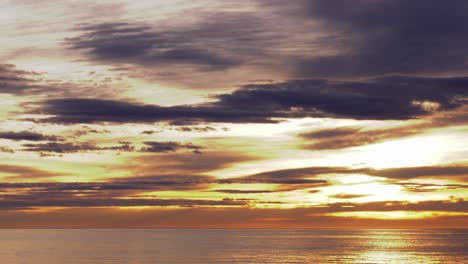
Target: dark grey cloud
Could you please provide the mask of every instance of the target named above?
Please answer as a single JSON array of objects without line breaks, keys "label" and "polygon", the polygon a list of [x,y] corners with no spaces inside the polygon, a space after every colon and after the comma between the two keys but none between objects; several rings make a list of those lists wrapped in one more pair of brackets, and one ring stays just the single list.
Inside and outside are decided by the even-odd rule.
[{"label": "dark grey cloud", "polygon": [[22,151],[27,151],[40,152],[46,155],[54,153],[62,154],[71,153],[95,151],[107,151],[130,152],[157,153],[163,153],[174,152],[182,150],[189,150],[196,154],[201,154],[202,147],[191,143],[183,143],[172,141],[147,141],[143,142],[144,146],[140,148],[136,148],[131,142],[124,141],[120,141],[119,144],[104,146],[100,146],[94,143],[84,142],[57,142],[35,143],[31,143],[23,144]]},{"label": "dark grey cloud", "polygon": [[[291,80],[280,83],[256,84],[246,85],[232,93],[215,96],[218,102],[202,105],[193,105],[166,107],[89,99],[61,99],[47,102],[44,112],[57,116],[50,121],[74,123],[113,122],[195,122],[199,121],[244,123],[249,122],[272,122],[276,119],[292,117],[327,117],[382,120],[415,118],[442,110],[452,110],[466,104],[468,78],[464,77],[421,77],[426,73],[432,76],[462,76],[466,74],[468,53],[468,35],[464,25],[468,21],[467,3],[457,0],[446,3],[429,0],[418,2],[399,0],[359,1],[352,4],[343,0],[317,1],[297,1],[287,7],[281,2],[276,2],[270,9],[279,11],[272,16],[281,20],[277,23],[271,23],[272,18],[261,12],[257,18],[250,14],[239,12],[216,14],[206,14],[196,24],[163,28],[153,25],[124,22],[81,25],[77,27],[79,36],[67,39],[67,43],[71,48],[85,51],[92,60],[108,63],[123,63],[143,66],[181,64],[189,64],[211,69],[222,69],[240,64],[257,63],[262,66],[277,65],[273,61],[285,61],[283,69],[289,69],[291,65],[299,69],[299,76],[305,80]],[[288,26],[291,20],[306,26],[316,25],[308,33],[300,31],[285,31],[283,27],[275,27],[279,22]],[[310,51],[308,47],[313,45],[328,51],[330,47],[336,51],[329,55]],[[307,35],[312,35],[324,35],[316,39]],[[319,77],[327,79],[311,79]]]},{"label": "dark grey cloud", "polygon": [[78,129],[71,132],[73,136],[74,137],[79,138],[79,137],[88,135],[93,134],[104,134],[112,132],[109,130],[104,129],[100,130],[91,128],[87,126],[82,126],[82,127]]},{"label": "dark grey cloud", "polygon": [[162,199],[141,195],[146,192],[171,191],[204,190],[217,181],[214,177],[199,175],[161,175],[157,176],[143,176],[114,179],[108,181],[94,182],[30,182],[0,183],[0,206],[4,209],[14,208],[12,209],[51,206],[76,207],[126,206],[236,206],[245,205],[247,201],[241,200],[233,200],[229,199],[217,200]]},{"label": "dark grey cloud", "polygon": [[[203,70],[224,69],[246,66],[253,67],[241,69],[241,73],[253,69],[252,74],[261,76],[247,78],[241,74],[232,74],[244,79],[229,80],[228,86],[256,79],[327,78],[333,80],[354,80],[358,77],[372,77],[393,75],[448,76],[466,75],[468,50],[468,39],[464,25],[467,21],[466,2],[455,0],[447,3],[431,0],[413,3],[401,0],[358,1],[352,4],[345,1],[302,0],[293,2],[275,1],[256,1],[246,4],[240,2],[239,7],[257,5],[261,2],[266,3],[255,11],[203,12],[198,14],[191,24],[181,22],[166,24],[162,22],[153,24],[128,21],[78,25],[73,29],[76,35],[65,40],[65,44],[70,48],[84,53],[89,60],[110,65],[121,73],[130,72],[142,78],[184,80],[184,85],[191,87],[191,83],[197,82],[192,67]],[[368,111],[375,110],[380,118],[383,110],[395,105],[393,101],[348,96],[344,98],[322,98],[318,111],[334,113],[337,104],[350,109],[357,105],[366,105]],[[25,89],[20,87],[32,86],[21,72],[11,74],[11,69],[3,67],[0,72],[9,72],[1,75],[9,84],[0,89],[11,91]],[[397,107],[386,118],[403,118],[420,114],[417,107],[404,104]],[[211,86],[218,89],[223,85],[215,73],[206,72],[201,79],[207,80],[203,86],[207,89]],[[363,109],[359,108],[349,116],[360,116]],[[402,108],[401,112],[395,113],[398,107]],[[162,68],[154,71],[153,66]],[[166,74],[173,77],[158,76]],[[322,106],[329,105],[332,109]]]},{"label": "dark grey cloud", "polygon": [[361,127],[341,127],[329,129],[325,129],[317,130],[299,134],[300,137],[309,141],[314,141],[313,143],[304,145],[303,148],[311,150],[333,150],[367,145],[381,142],[387,140],[400,138],[415,135],[423,132],[431,128],[431,126],[427,124],[419,124],[417,125],[411,125],[400,127],[381,129],[374,129],[366,130]]},{"label": "dark grey cloud", "polygon": [[335,128],[316,130],[301,134],[301,137],[303,137],[307,139],[325,139],[339,137],[348,136],[348,135],[357,133],[361,130],[360,129],[355,127],[337,127],[339,128]]},{"label": "dark grey cloud", "polygon": [[270,123],[286,118],[319,117],[345,118],[370,120],[407,119],[416,118],[439,111],[456,109],[467,104],[468,88],[468,78],[464,77],[430,78],[426,77],[394,76],[358,81],[296,80],[279,83],[257,84],[249,84],[231,93],[215,95],[216,101],[204,104],[175,106],[167,107],[109,100],[76,98],[56,99],[47,101],[39,105],[35,113],[41,113],[54,116],[45,120],[49,122],[68,123],[86,123],[109,122],[117,123],[138,122],[152,123],[157,122],[191,122]]},{"label": "dark grey cloud", "polygon": [[[217,183],[224,184],[272,184],[279,185],[272,191],[279,192],[284,192],[307,189],[329,185],[328,181],[317,178],[320,174],[330,170],[339,169],[337,168],[328,168],[324,167],[322,168],[309,168],[302,170],[286,170],[266,172],[262,173],[239,177],[224,179],[220,179]],[[242,193],[242,190],[238,191]]]},{"label": "dark grey cloud", "polygon": [[3,81],[17,81],[21,82],[25,81],[29,81],[31,79],[24,77],[27,76],[34,75],[38,74],[34,72],[21,70],[16,68],[16,66],[12,64],[0,64],[0,80]]},{"label": "dark grey cloud", "polygon": [[136,149],[132,144],[132,143],[124,141],[119,142],[119,145],[108,146],[104,147],[99,147],[99,150],[108,150],[117,151],[128,152],[132,152],[136,150]]},{"label": "dark grey cloud", "polygon": [[24,94],[27,92],[38,92],[43,90],[46,88],[36,84],[36,77],[40,74],[32,71],[27,71],[16,68],[16,66],[12,64],[0,64],[0,93],[13,94],[17,94],[19,95]]},{"label": "dark grey cloud", "polygon": [[193,126],[192,127],[188,126],[181,126],[183,127],[179,127],[175,128],[175,130],[183,132],[205,132],[216,131],[216,128],[208,126],[203,127],[199,127]]},{"label": "dark grey cloud", "polygon": [[[27,182],[5,183],[0,183],[0,188],[5,189],[23,189],[36,192],[50,192],[59,191],[63,192],[84,191],[91,192],[87,194],[100,195],[105,191],[130,191],[134,192],[153,191],[180,190],[193,190],[204,189],[210,184],[216,182],[215,178],[209,176],[199,175],[159,175],[155,176],[138,176],[123,178],[112,178],[107,181],[89,182]],[[15,172],[27,173],[31,171],[36,173],[41,171],[15,166],[1,166],[1,170],[9,169]],[[56,174],[48,173],[47,175],[58,175]],[[116,195],[112,195],[114,198]]]},{"label": "dark grey cloud", "polygon": [[54,141],[63,140],[61,137],[49,135],[45,135],[40,133],[28,131],[21,131],[17,132],[13,131],[0,131],[0,139],[7,139],[17,141],[25,140],[26,141]]},{"label": "dark grey cloud", "polygon": [[22,151],[41,152],[41,156],[53,156],[55,153],[60,155],[70,153],[88,152],[97,151],[117,151],[117,153],[122,152],[133,152],[137,149],[129,142],[121,142],[117,145],[103,146],[99,146],[94,143],[82,142],[48,142],[44,143],[34,143],[22,144],[23,148],[18,149]]},{"label": "dark grey cloud", "polygon": [[[468,93],[468,78],[464,77],[442,78],[433,78],[401,76],[392,76],[358,81],[297,80],[280,83],[258,84],[250,84],[230,94],[218,95],[219,103],[225,107],[248,109],[252,111],[269,111],[273,117],[275,113],[293,116],[319,116],[360,119],[375,119],[379,120],[392,119],[405,119],[416,118],[437,111],[454,109],[461,106],[466,105]],[[428,102],[434,103],[433,108]]]},{"label": "dark grey cloud", "polygon": [[171,121],[177,120],[220,122],[232,122],[236,123],[243,122],[271,122],[269,113],[260,112],[254,113],[250,111],[239,109],[231,109],[218,107],[200,106],[181,106],[165,107],[154,105],[148,105],[109,100],[76,98],[72,99],[57,99],[47,101],[40,111],[56,116],[48,119],[49,122],[70,123],[93,123],[102,122],[125,123],[147,123]]},{"label": "dark grey cloud", "polygon": [[144,135],[151,135],[162,132],[163,131],[149,130],[144,130],[146,131],[142,131],[141,134]]},{"label": "dark grey cloud", "polygon": [[468,166],[461,164],[451,164],[449,165],[428,166],[395,168],[383,169],[361,168],[337,167],[311,167],[270,171],[257,174],[233,178],[221,179],[219,183],[263,183],[292,184],[306,184],[310,183],[319,185],[327,185],[326,181],[320,179],[320,176],[328,174],[366,174],[370,176],[385,177],[394,180],[403,180],[417,178],[449,178],[466,177],[468,174]]},{"label": "dark grey cloud", "polygon": [[171,141],[164,142],[152,141],[148,141],[143,143],[148,146],[141,148],[141,151],[144,152],[161,153],[174,152],[183,149],[191,150],[198,154],[202,148],[201,146],[195,145],[191,143],[187,143],[185,144],[177,142]]},{"label": "dark grey cloud", "polygon": [[468,55],[468,31],[464,25],[468,23],[468,5],[466,1],[460,0],[445,2],[434,0],[412,1],[399,0],[357,1],[350,2],[345,0],[313,0],[311,1],[302,1],[301,9],[297,9],[296,15],[300,14],[321,24],[321,29],[326,32],[330,40],[325,42],[336,49],[336,53],[332,55],[316,56],[310,54],[297,66],[302,75],[342,77],[347,76],[364,76],[390,74],[422,74],[467,72],[468,66],[466,62]]},{"label": "dark grey cloud", "polygon": [[0,200],[0,210],[6,210],[31,209],[37,207],[131,207],[142,206],[163,207],[172,206],[183,207],[206,206],[243,206],[247,204],[247,202],[242,200],[241,201],[228,199],[218,200],[182,199],[106,199],[97,199],[99,198],[91,199],[76,198],[64,199],[38,199],[34,197],[22,197],[22,199],[8,199]]},{"label": "dark grey cloud", "polygon": [[[108,75],[102,74],[90,76],[86,79],[82,79],[78,81],[69,79],[55,79],[44,72],[39,72],[23,70],[18,68],[12,64],[0,64],[0,94],[11,94],[19,96],[31,96],[35,99],[45,95],[49,98],[58,98],[80,96],[88,96],[91,94],[95,97],[105,97],[114,96],[116,92],[120,92],[129,87],[127,85],[117,78],[112,78]],[[26,104],[19,105],[25,109],[29,106]]]},{"label": "dark grey cloud", "polygon": [[60,154],[84,152],[97,151],[107,151],[130,152],[157,153],[164,153],[175,152],[183,150],[189,150],[196,154],[201,154],[202,147],[191,143],[183,143],[172,141],[163,142],[155,141],[149,141],[143,142],[145,146],[137,148],[130,142],[124,141],[120,141],[119,144],[104,146],[100,146],[94,143],[84,142],[57,142],[35,143],[31,143],[23,144],[22,151],[40,152],[45,154],[50,153],[56,153]]},{"label": "dark grey cloud", "polygon": [[220,70],[235,66],[241,62],[232,50],[234,42],[239,43],[242,38],[248,40],[249,36],[243,37],[235,33],[249,34],[249,28],[240,27],[247,22],[238,17],[233,16],[230,20],[227,13],[225,18],[215,22],[208,18],[201,22],[188,28],[162,29],[151,25],[125,22],[88,25],[81,25],[76,28],[81,34],[76,37],[65,39],[70,48],[85,51],[90,59],[107,63],[122,63],[143,66],[164,66],[182,64],[194,65],[206,70]]},{"label": "dark grey cloud", "polygon": [[245,190],[227,189],[220,189],[218,190],[214,190],[214,192],[226,193],[231,194],[256,194],[267,193],[271,193],[275,191],[269,190]]},{"label": "dark grey cloud", "polygon": [[[78,35],[65,41],[70,48],[84,51],[89,59],[110,64],[121,63],[143,66],[190,64],[205,69],[223,69],[248,65],[255,65],[269,70],[286,69],[295,69],[299,78],[329,77],[334,78],[373,76],[393,74],[423,74],[462,73],[467,71],[468,43],[467,30],[464,26],[468,21],[468,6],[464,0],[456,0],[445,3],[435,0],[425,0],[421,2],[398,0],[357,1],[335,0],[264,1],[260,0],[249,4],[261,5],[255,11],[201,12],[191,25],[183,24],[172,25],[119,22],[80,25],[76,27]],[[177,68],[167,71],[179,75]]]},{"label": "dark grey cloud", "polygon": [[415,167],[399,168],[395,168],[376,170],[369,170],[367,173],[370,175],[380,176],[389,178],[398,179],[405,179],[425,177],[425,178],[438,177],[468,177],[468,166],[461,164],[454,164],[445,166],[441,165],[437,166],[427,166]]},{"label": "dark grey cloud", "polygon": [[86,143],[76,143],[66,142],[62,143],[56,142],[48,142],[46,143],[35,143],[23,144],[24,149],[22,150],[29,151],[41,152],[64,153],[73,153],[87,151],[93,151],[101,149],[94,144]]},{"label": "dark grey cloud", "polygon": [[347,173],[354,170],[344,167],[305,167],[307,168],[288,169],[264,172],[256,174],[240,177],[221,180],[222,182],[233,183],[290,183],[294,184],[313,183],[324,183],[325,181],[313,179],[318,176],[323,174],[334,173]]},{"label": "dark grey cloud", "polygon": [[[219,192],[234,193],[240,194],[247,193],[286,192],[300,190],[308,190],[314,193],[320,191],[316,188],[332,185],[329,181],[321,179],[321,177],[330,174],[340,175],[353,174],[362,174],[379,177],[385,177],[388,184],[401,185],[409,191],[416,192],[425,192],[454,189],[461,189],[466,188],[466,185],[458,184],[427,184],[415,182],[406,182],[410,179],[435,178],[442,179],[457,179],[466,180],[468,173],[468,167],[460,164],[453,164],[451,165],[429,166],[382,169],[360,168],[334,167],[312,167],[271,171],[246,176],[223,179],[218,180],[218,184],[274,184],[278,185],[275,189],[266,191],[253,189],[254,190],[220,189],[215,191]],[[331,198],[346,199],[357,198],[367,196],[363,194],[339,194],[330,196]]]},{"label": "dark grey cloud", "polygon": [[327,183],[325,180],[310,179],[300,178],[289,178],[285,177],[281,178],[275,178],[264,176],[256,175],[254,176],[250,176],[238,178],[233,178],[220,180],[220,183],[225,184],[234,184],[232,183],[241,184],[280,184],[287,185],[296,184],[300,185],[311,184],[312,186],[319,185],[323,185]]}]

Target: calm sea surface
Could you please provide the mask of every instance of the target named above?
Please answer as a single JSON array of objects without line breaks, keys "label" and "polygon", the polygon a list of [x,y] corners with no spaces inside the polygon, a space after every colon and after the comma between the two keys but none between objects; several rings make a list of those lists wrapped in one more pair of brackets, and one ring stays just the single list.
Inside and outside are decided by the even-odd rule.
[{"label": "calm sea surface", "polygon": [[217,229],[183,230],[0,230],[0,264],[30,263],[63,264],[87,263],[111,264],[122,263],[305,263],[454,263],[459,264],[468,263],[468,230],[309,230],[221,230]]}]

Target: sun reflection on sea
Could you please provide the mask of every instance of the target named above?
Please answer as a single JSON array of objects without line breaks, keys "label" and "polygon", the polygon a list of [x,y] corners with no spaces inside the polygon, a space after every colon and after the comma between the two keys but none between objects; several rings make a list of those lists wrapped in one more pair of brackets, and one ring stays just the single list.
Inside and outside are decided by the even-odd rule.
[{"label": "sun reflection on sea", "polygon": [[398,232],[398,230],[365,230],[365,235],[366,239],[362,242],[362,248],[366,249],[359,252],[351,263],[423,263],[427,264],[436,263],[441,263],[431,255],[419,254],[414,250],[415,246],[419,243],[418,239],[413,236],[411,232]]}]

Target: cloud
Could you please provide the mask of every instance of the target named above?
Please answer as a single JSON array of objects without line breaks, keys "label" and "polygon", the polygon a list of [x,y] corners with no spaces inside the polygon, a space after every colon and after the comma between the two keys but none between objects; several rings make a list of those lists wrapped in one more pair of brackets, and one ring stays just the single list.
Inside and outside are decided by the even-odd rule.
[{"label": "cloud", "polygon": [[430,114],[442,110],[453,110],[466,104],[468,93],[465,88],[468,83],[468,78],[464,77],[442,78],[434,78],[399,76],[391,76],[357,81],[333,81],[320,79],[295,80],[279,83],[257,84],[246,85],[241,89],[237,90],[230,94],[223,94],[218,96],[220,106],[236,109],[249,109],[253,112],[263,111],[271,113],[271,117],[275,117],[275,112],[280,117],[284,116],[297,117],[326,117],[377,120],[400,119],[409,119]]},{"label": "cloud", "polygon": [[57,99],[46,101],[38,111],[55,116],[45,120],[49,122],[66,123],[96,123],[101,122],[124,123],[148,123],[172,121],[176,120],[181,121],[187,120],[192,121],[225,122],[241,123],[246,122],[274,122],[269,120],[270,114],[261,112],[255,113],[240,109],[232,109],[216,107],[194,106],[180,106],[166,107],[155,105],[149,105],[110,100],[76,98],[72,99]]},{"label": "cloud", "polygon": [[446,190],[464,189],[468,189],[468,185],[464,184],[441,184],[423,183],[409,182],[399,181],[396,183],[403,187],[407,190],[411,192],[421,193],[426,192],[434,192]]},{"label": "cloud", "polygon": [[[274,203],[278,201],[251,200],[213,200],[162,199],[154,196],[153,192],[170,191],[204,191],[241,195],[293,191],[332,185],[319,177],[328,174],[364,174],[398,180],[425,177],[440,177],[465,176],[468,171],[464,166],[443,166],[383,169],[379,170],[371,169],[357,169],[341,167],[314,167],[273,171],[226,179],[221,179],[211,176],[199,174],[182,174],[148,175],[119,178],[109,178],[102,181],[88,182],[24,182],[25,179],[48,178],[61,175],[54,173],[46,172],[28,167],[8,165],[1,165],[0,172],[13,175],[3,179],[10,180],[24,180],[20,182],[6,182],[0,183],[0,205],[5,209],[25,209],[45,206],[58,207],[155,206],[244,206],[257,203]],[[322,214],[342,212],[389,211],[427,211],[458,212],[466,210],[466,202],[461,199],[453,199],[449,201],[430,201],[418,202],[392,201],[361,203],[329,203],[308,207],[308,214]],[[415,191],[425,191],[436,188],[467,188],[459,184],[436,185],[413,182],[401,182],[401,186],[410,189],[416,187]],[[276,188],[263,190],[251,189],[243,190],[224,188],[232,184],[276,184]],[[350,194],[340,193],[329,197],[340,199],[351,199],[367,196],[363,194]],[[166,169],[153,164],[160,172]],[[183,158],[184,163],[189,161]],[[219,188],[213,190],[213,186]]]},{"label": "cloud", "polygon": [[202,147],[191,143],[184,144],[177,142],[172,141],[164,142],[150,141],[144,142],[144,144],[148,146],[141,149],[142,153],[143,152],[162,153],[173,152],[183,149],[191,150],[195,153],[199,154]]},{"label": "cloud", "polygon": [[[119,178],[111,178],[106,181],[90,182],[36,182],[32,183],[28,182],[6,183],[0,183],[0,188],[11,189],[25,189],[31,191],[49,192],[56,191],[84,191],[91,192],[87,194],[95,194],[99,195],[102,191],[110,190],[121,191],[134,191],[141,192],[146,191],[179,190],[193,190],[204,189],[210,184],[215,182],[214,178],[210,176],[198,175],[161,175],[153,176],[138,176]],[[14,166],[5,167],[10,168],[15,172],[18,170],[21,172],[38,171],[32,169]],[[4,168],[0,167],[3,171],[5,168]]]},{"label": "cloud", "polygon": [[137,151],[135,147],[129,142],[119,142],[119,145],[99,146],[94,143],[82,142],[49,142],[45,143],[34,143],[22,144],[23,148],[17,150],[21,151],[40,152],[40,155],[44,157],[47,156],[52,156],[56,154],[81,153],[85,152],[108,151],[116,151],[117,153],[124,152],[133,152]]},{"label": "cloud", "polygon": [[[163,199],[145,195],[145,193],[163,191],[187,191],[192,190],[205,191],[215,184],[229,184],[234,182],[226,182],[210,176],[198,175],[161,175],[157,176],[142,176],[110,179],[106,181],[94,182],[30,182],[0,183],[0,204],[3,209],[11,209],[43,207],[72,207],[141,206],[245,206],[256,201],[224,199],[220,200]],[[364,212],[369,211],[378,212],[401,211],[429,211],[452,212],[462,212],[466,211],[468,203],[462,199],[442,200],[414,202],[400,201],[388,201],[361,203],[342,202],[321,204],[307,207],[308,214],[324,214],[342,212]],[[232,194],[253,194],[275,192],[259,190],[235,190],[226,189],[214,191]],[[356,194],[338,194],[330,197],[341,199],[351,199],[367,196]],[[280,183],[285,185],[292,184],[299,184],[298,182],[282,181]],[[278,183],[278,181],[268,181],[262,180],[261,183]],[[14,172],[19,168],[11,167]],[[258,201],[262,203],[270,203],[267,201]],[[24,167],[18,169],[24,172]],[[235,183],[246,183],[243,181]]]},{"label": "cloud", "polygon": [[147,24],[120,22],[78,26],[76,30],[82,34],[65,40],[71,49],[84,50],[90,59],[107,63],[117,63],[132,64],[142,66],[165,66],[173,64],[188,64],[198,66],[205,70],[220,70],[234,66],[240,63],[230,49],[233,44],[228,42],[237,39],[235,34],[230,35],[226,34],[227,26],[238,32],[248,32],[248,29],[237,27],[236,23],[243,22],[239,20],[229,23],[222,23],[224,26],[208,21],[195,25],[190,29],[161,29],[157,30]]},{"label": "cloud", "polygon": [[269,190],[244,190],[226,189],[220,189],[218,190],[214,190],[214,192],[226,193],[231,194],[256,194],[267,193],[271,193],[275,191]]},{"label": "cloud", "polygon": [[23,144],[24,151],[45,152],[58,153],[72,153],[88,151],[95,151],[100,149],[96,145],[88,143],[73,143],[67,142],[63,143],[53,142],[46,143],[35,143]]},{"label": "cloud", "polygon": [[41,121],[63,123],[97,123],[102,122],[125,123],[184,122],[270,123],[288,118],[321,117],[360,119],[369,120],[405,120],[433,114],[441,111],[454,110],[466,105],[468,92],[465,88],[468,83],[468,78],[464,77],[430,78],[426,77],[393,76],[359,81],[296,80],[279,83],[255,84],[246,85],[231,93],[215,95],[214,102],[201,104],[172,106],[168,107],[111,100],[76,98],[55,99],[46,101],[35,105],[38,109],[32,112],[45,114],[54,116]]},{"label": "cloud", "polygon": [[109,133],[112,131],[106,129],[100,130],[91,128],[85,125],[75,130],[71,131],[71,133],[73,136],[74,137],[79,138],[79,137],[88,135],[93,134],[104,134]]},{"label": "cloud", "polygon": [[217,183],[214,177],[199,175],[159,175],[157,176],[142,176],[123,178],[116,178],[98,182],[30,182],[0,183],[0,206],[4,209],[11,209],[41,207],[96,207],[119,206],[237,206],[246,205],[246,201],[226,199],[218,200],[178,199],[161,199],[143,195],[145,192],[174,191],[205,190],[212,184]]},{"label": "cloud", "polygon": [[274,184],[279,185],[273,190],[276,192],[285,192],[313,188],[323,186],[327,186],[330,184],[325,180],[315,178],[315,177],[329,170],[337,169],[335,168],[318,167],[316,168],[310,168],[295,170],[287,170],[273,171],[238,177],[223,179],[218,180],[218,184]]},{"label": "cloud", "polygon": [[300,134],[301,138],[314,141],[314,143],[305,145],[304,148],[311,150],[331,150],[362,146],[382,142],[387,140],[400,138],[415,135],[423,132],[430,128],[426,123],[422,125],[409,125],[401,127],[381,129],[374,129],[366,130],[360,127],[341,127],[317,130]]},{"label": "cloud", "polygon": [[208,200],[186,199],[94,199],[72,198],[68,200],[64,199],[56,200],[47,200],[37,199],[33,200],[29,199],[21,200],[0,200],[0,208],[4,210],[12,209],[16,210],[21,209],[26,209],[38,207],[117,207],[156,206],[160,207],[173,206],[183,207],[202,206],[242,206],[247,203],[244,201],[240,201],[227,199],[219,200]]},{"label": "cloud", "polygon": [[[74,29],[77,36],[65,40],[69,48],[84,52],[90,60],[113,65],[118,64],[170,68],[166,71],[182,78],[188,71],[181,73],[181,65],[193,66],[200,70],[219,70],[255,66],[258,74],[266,70],[275,73],[261,77],[274,78],[287,75],[299,78],[348,78],[378,76],[393,74],[416,75],[445,74],[456,75],[467,71],[466,59],[468,55],[466,29],[468,5],[462,0],[455,0],[448,3],[432,0],[423,3],[398,0],[359,1],[351,4],[344,0],[325,1],[321,0],[300,0],[289,3],[258,0],[247,3],[238,3],[237,9],[222,4],[215,10],[182,14],[188,17],[190,24],[178,21],[169,25],[162,23],[144,23],[128,21],[77,25]],[[426,11],[422,15],[421,7]]]},{"label": "cloud", "polygon": [[190,152],[184,151],[164,153],[162,156],[160,153],[148,153],[129,158],[124,163],[114,166],[114,170],[128,171],[131,175],[140,176],[154,175],[156,173],[162,175],[209,175],[216,176],[211,172],[229,168],[235,165],[259,159],[246,154],[227,151],[222,151],[208,150],[203,152],[203,155],[195,155]]},{"label": "cloud", "polygon": [[0,146],[0,152],[9,153],[14,153],[16,152],[12,149],[8,147]]},{"label": "cloud", "polygon": [[39,73],[17,69],[15,65],[11,64],[0,64],[0,93],[12,94],[16,94],[21,95],[27,92],[38,92],[43,90],[45,88],[35,84],[37,77]]},{"label": "cloud", "polygon": [[208,126],[202,127],[197,127],[181,126],[183,127],[179,127],[175,128],[175,130],[183,132],[207,132],[216,131],[216,128]]},{"label": "cloud", "polygon": [[120,141],[118,145],[114,145],[100,146],[95,143],[83,142],[57,142],[35,143],[22,144],[23,148],[19,150],[25,151],[40,152],[45,154],[50,153],[57,153],[62,154],[71,153],[103,151],[133,152],[150,153],[164,153],[175,152],[183,150],[190,150],[196,154],[201,154],[202,147],[191,143],[183,143],[172,141],[163,142],[153,141],[149,141],[143,142],[144,146],[140,148],[136,148],[131,142]]},{"label": "cloud", "polygon": [[456,201],[444,200],[429,200],[418,202],[396,201],[391,201],[360,203],[334,203],[312,209],[318,213],[351,212],[358,212],[375,211],[379,212],[400,211],[429,211],[452,212],[466,212],[468,209],[468,202],[461,199]]},{"label": "cloud", "polygon": [[[128,88],[128,84],[124,83],[119,79],[104,73],[83,78],[79,74],[73,75],[79,79],[71,79],[64,77],[57,78],[45,72],[39,72],[23,70],[18,68],[13,64],[0,64],[0,94],[9,94],[19,96],[27,96],[36,100],[42,98],[59,98],[79,96],[106,97],[114,97],[117,92],[121,92]],[[20,104],[24,109],[28,109],[28,104]]]},{"label": "cloud", "polygon": [[383,177],[399,180],[418,178],[430,178],[465,177],[468,173],[468,166],[461,164],[450,164],[446,165],[441,165],[413,167],[392,168],[384,169],[362,168],[336,167],[310,167],[269,171],[251,175],[233,178],[229,178],[220,180],[221,183],[267,183],[290,184],[301,184],[314,183],[319,186],[327,183],[326,181],[317,179],[321,176],[329,174],[365,174],[370,176]]},{"label": "cloud", "polygon": [[[409,182],[403,181],[414,179],[428,179],[432,178],[445,179],[459,179],[464,180],[468,174],[468,167],[461,164],[450,164],[452,165],[429,166],[398,168],[381,169],[363,168],[331,167],[312,167],[271,171],[245,176],[222,179],[218,180],[218,184],[228,185],[231,184],[273,184],[278,185],[274,188],[267,191],[263,190],[246,190],[220,189],[215,191],[219,192],[234,193],[240,194],[245,193],[286,192],[300,190],[308,190],[312,192],[318,192],[317,187],[330,186],[336,184],[323,179],[327,175],[356,175],[356,174],[387,178],[386,182],[392,184],[399,185],[413,192],[429,192],[444,189],[462,189],[467,187],[462,184],[430,184],[413,181]],[[369,196],[364,194],[348,194],[340,193],[329,197],[340,199],[348,199]]]},{"label": "cloud", "polygon": [[444,165],[434,166],[408,167],[406,168],[395,168],[376,170],[368,170],[367,174],[376,176],[380,176],[395,179],[405,179],[416,178],[449,177],[466,177],[468,174],[468,166],[461,164],[453,164],[455,165],[450,165],[442,166]]},{"label": "cloud", "polygon": [[458,73],[467,71],[466,59],[468,55],[468,39],[464,25],[468,22],[468,4],[462,0],[457,0],[446,3],[431,0],[422,2],[398,0],[360,1],[351,3],[345,0],[323,1],[302,1],[301,7],[295,14],[311,20],[321,24],[321,30],[327,33],[329,41],[325,41],[322,45],[327,44],[335,50],[334,54],[319,56],[307,53],[302,63],[298,63],[298,70],[303,75],[344,77],[369,76],[392,74],[425,74]]},{"label": "cloud", "polygon": [[351,194],[339,193],[341,194],[337,194],[329,196],[329,197],[339,199],[348,199],[359,198],[368,196],[370,195],[364,194]]},{"label": "cloud", "polygon": [[30,141],[55,141],[62,140],[62,138],[57,136],[55,136],[45,135],[40,133],[28,131],[22,131],[18,132],[10,131],[2,131],[4,132],[0,132],[0,139],[7,139],[17,141],[23,141],[21,140]]},{"label": "cloud", "polygon": [[162,132],[161,131],[151,130],[144,130],[146,131],[142,131],[141,134],[144,135],[152,135],[158,133]]},{"label": "cloud", "polygon": [[[2,181],[22,181],[26,180],[37,179],[49,178],[66,175],[62,173],[58,173],[47,171],[42,170],[27,166],[16,165],[6,164],[0,164],[0,173],[8,175],[2,177]],[[0,185],[0,189],[2,188]]]},{"label": "cloud", "polygon": [[421,122],[414,124],[407,124],[395,127],[373,129],[362,126],[346,126],[333,128],[317,129],[307,132],[300,133],[299,137],[305,140],[306,144],[302,146],[304,149],[315,150],[332,150],[362,146],[383,142],[389,140],[409,137],[428,132],[435,129],[442,129],[447,127],[464,125],[467,123],[466,114],[466,105],[455,111],[451,111],[439,113],[425,119]]}]

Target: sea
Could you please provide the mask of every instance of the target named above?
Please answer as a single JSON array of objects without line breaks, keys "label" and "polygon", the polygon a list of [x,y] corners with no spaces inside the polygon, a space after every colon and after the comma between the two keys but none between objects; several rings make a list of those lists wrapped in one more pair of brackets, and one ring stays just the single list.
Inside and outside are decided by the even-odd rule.
[{"label": "sea", "polygon": [[133,263],[137,264],[170,263],[299,263],[399,263],[428,263],[459,264],[468,263],[468,230],[388,229],[348,229],[344,230],[332,229],[1,229],[0,234],[0,264],[30,263],[49,264],[106,264]]}]

